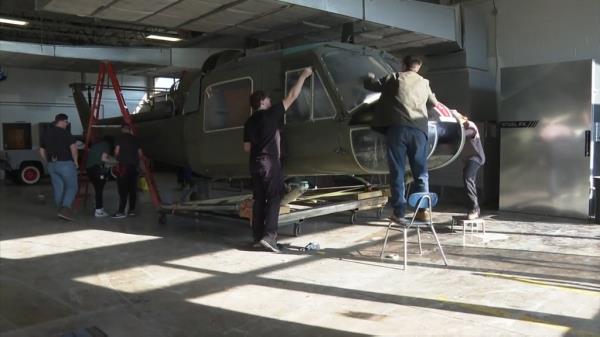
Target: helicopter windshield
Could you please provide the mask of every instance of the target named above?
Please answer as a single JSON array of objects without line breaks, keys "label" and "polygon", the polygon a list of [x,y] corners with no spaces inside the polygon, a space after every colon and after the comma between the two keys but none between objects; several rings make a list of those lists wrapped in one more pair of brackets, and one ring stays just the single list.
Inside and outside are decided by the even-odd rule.
[{"label": "helicopter windshield", "polygon": [[394,71],[390,65],[378,56],[369,55],[357,53],[348,53],[348,51],[336,51],[323,55],[323,60],[337,87],[346,111],[350,112],[359,105],[365,102],[369,103],[377,100],[380,94],[372,92],[364,88],[363,82],[368,73],[373,73],[376,78],[380,78]]}]

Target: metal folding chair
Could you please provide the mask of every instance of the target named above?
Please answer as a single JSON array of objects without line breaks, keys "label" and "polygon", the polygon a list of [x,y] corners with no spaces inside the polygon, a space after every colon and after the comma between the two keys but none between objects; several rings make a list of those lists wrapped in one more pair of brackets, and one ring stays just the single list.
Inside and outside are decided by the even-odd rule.
[{"label": "metal folding chair", "polygon": [[436,204],[437,206],[438,198],[437,194],[430,192],[418,192],[411,194],[408,198],[408,204],[415,209],[409,223],[400,223],[394,222],[391,218],[387,228],[381,253],[380,258],[383,259],[390,231],[390,230],[403,231],[403,235],[404,239],[403,243],[404,249],[404,271],[407,267],[407,231],[414,227],[417,231],[417,233],[419,248],[419,254],[422,254],[422,248],[420,232],[420,226],[429,226],[433,234],[445,265],[448,266],[448,263],[442,247],[432,222],[432,217],[427,221],[422,221],[416,220],[416,216],[419,209],[424,208],[428,208],[433,217],[432,209]]}]

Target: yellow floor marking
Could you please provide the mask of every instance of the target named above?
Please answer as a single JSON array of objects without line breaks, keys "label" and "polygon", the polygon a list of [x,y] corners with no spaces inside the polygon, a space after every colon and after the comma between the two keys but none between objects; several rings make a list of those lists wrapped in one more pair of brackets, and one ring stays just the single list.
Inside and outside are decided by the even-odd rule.
[{"label": "yellow floor marking", "polygon": [[[515,281],[525,283],[537,285],[545,287],[557,288],[565,291],[569,291],[589,296],[600,297],[600,291],[590,290],[592,289],[574,288],[575,285],[571,286],[567,286],[555,283],[551,281],[545,281],[534,279],[518,276],[500,274],[492,273],[481,273],[486,277],[492,277]],[[585,284],[580,286],[585,287]]]}]

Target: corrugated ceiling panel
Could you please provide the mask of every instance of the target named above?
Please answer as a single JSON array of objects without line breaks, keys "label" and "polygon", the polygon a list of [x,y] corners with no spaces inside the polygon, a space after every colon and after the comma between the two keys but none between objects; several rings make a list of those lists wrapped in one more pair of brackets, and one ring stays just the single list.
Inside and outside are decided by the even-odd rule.
[{"label": "corrugated ceiling panel", "polygon": [[239,25],[231,27],[230,27],[226,29],[219,31],[219,34],[234,36],[241,36],[243,37],[265,32],[267,30],[250,27],[243,25]]},{"label": "corrugated ceiling panel", "polygon": [[261,17],[251,21],[245,24],[255,27],[269,29],[285,25],[296,24],[304,19],[312,17],[318,14],[318,11],[301,7],[290,7],[273,14]]},{"label": "corrugated ceiling panel", "polygon": [[289,6],[274,1],[264,0],[249,0],[236,5],[233,9],[249,13],[256,15],[264,13],[275,10],[279,8],[283,8]]},{"label": "corrugated ceiling panel", "polygon": [[99,8],[107,5],[113,1],[111,0],[89,0],[85,1],[77,0],[51,0],[42,6],[36,7],[36,9],[54,12],[77,15],[82,16],[89,16]]},{"label": "corrugated ceiling panel", "polygon": [[227,28],[231,27],[231,25],[224,24],[205,20],[196,20],[181,27],[181,28],[200,32],[215,32]]},{"label": "corrugated ceiling panel", "polygon": [[156,14],[145,19],[141,22],[147,24],[170,27],[176,27],[188,21],[206,14],[234,0],[212,1],[185,0],[165,9]]},{"label": "corrugated ceiling panel", "polygon": [[181,28],[205,32],[213,32],[218,31],[224,28],[230,27],[252,18],[256,14],[245,11],[237,10],[233,8],[228,8],[228,9],[214,13],[206,17],[190,22]]},{"label": "corrugated ceiling panel", "polygon": [[137,21],[147,16],[157,12],[166,7],[176,2],[178,0],[121,0],[96,13],[95,17],[103,18],[113,20],[126,21],[130,22]]},{"label": "corrugated ceiling panel", "polygon": [[291,37],[297,35],[306,34],[318,30],[312,27],[301,24],[297,24],[291,26],[279,27],[276,29],[271,30],[263,34],[256,35],[256,38],[267,41],[275,41],[280,40]]}]

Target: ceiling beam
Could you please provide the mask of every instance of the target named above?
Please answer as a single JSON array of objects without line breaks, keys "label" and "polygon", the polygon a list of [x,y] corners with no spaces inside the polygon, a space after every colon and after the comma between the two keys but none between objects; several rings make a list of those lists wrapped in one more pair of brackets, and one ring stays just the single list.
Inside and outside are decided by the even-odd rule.
[{"label": "ceiling beam", "polygon": [[22,54],[55,58],[104,61],[138,64],[138,63],[152,65],[167,67],[174,67],[194,69],[200,69],[203,65],[205,60],[212,55],[225,49],[215,48],[143,48],[119,47],[76,46],[28,43],[5,41],[0,41],[0,54]]},{"label": "ceiling beam", "polygon": [[447,6],[428,3],[412,0],[277,0],[281,2],[311,8],[326,12],[337,14],[414,32],[455,42],[462,46],[461,36],[460,13],[458,6]]}]

